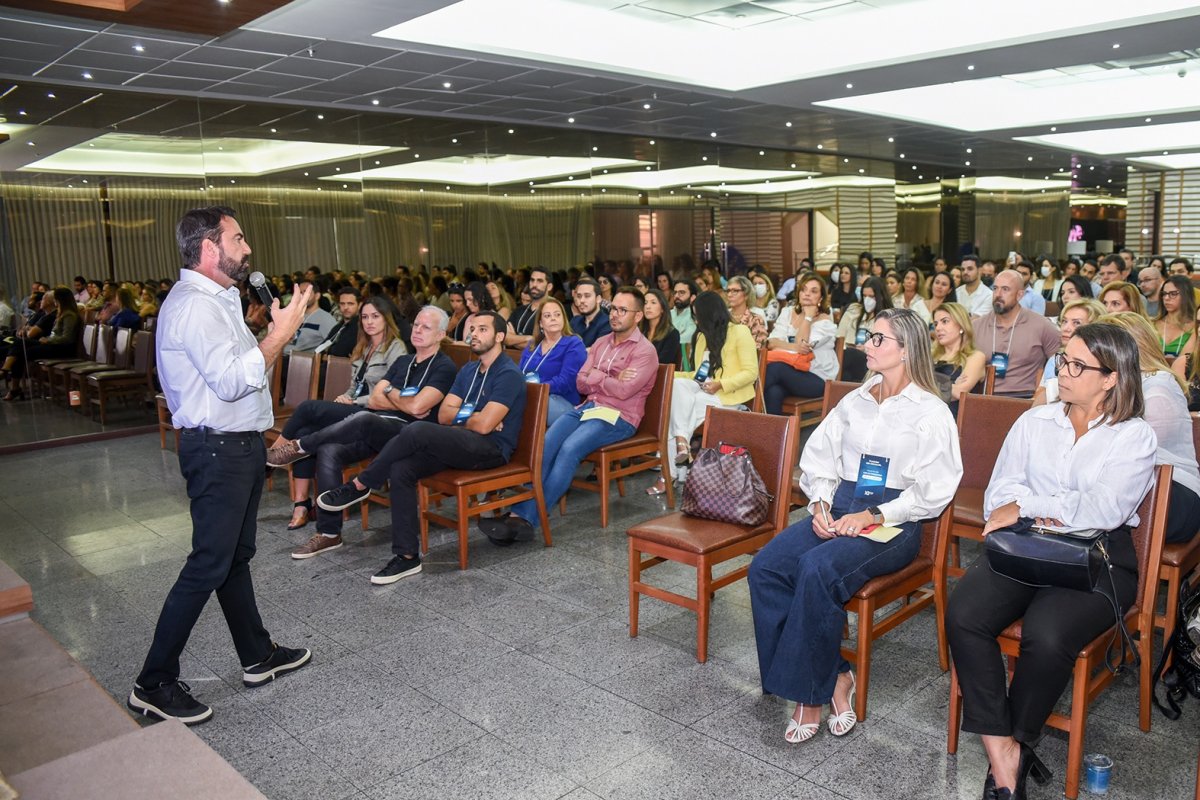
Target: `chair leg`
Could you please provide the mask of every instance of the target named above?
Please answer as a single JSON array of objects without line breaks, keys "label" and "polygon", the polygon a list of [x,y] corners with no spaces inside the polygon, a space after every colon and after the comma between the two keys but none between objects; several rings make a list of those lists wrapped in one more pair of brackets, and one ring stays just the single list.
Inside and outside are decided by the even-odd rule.
[{"label": "chair leg", "polygon": [[857,625],[856,667],[857,671],[856,680],[855,711],[859,721],[865,721],[867,714],[867,698],[870,680],[870,664],[872,651],[874,612],[873,603],[865,602],[859,605]]},{"label": "chair leg", "polygon": [[674,489],[674,482],[670,473],[670,468],[665,449],[660,452],[660,467],[666,490],[667,506],[668,509],[674,509],[676,504]]},{"label": "chair leg", "polygon": [[945,623],[947,586],[945,573],[938,574],[935,566],[934,587],[934,597],[937,632],[939,667],[944,672],[949,669],[949,661],[948,642]]},{"label": "chair leg", "polygon": [[566,495],[564,494],[560,499],[558,503],[558,509],[561,516],[565,516],[566,512]]},{"label": "chair leg", "polygon": [[467,509],[470,499],[464,489],[460,488],[457,491],[457,520],[459,552],[459,564],[460,570],[466,570],[468,559],[468,544],[467,540],[469,517]]},{"label": "chair leg", "polygon": [[710,588],[712,581],[711,565],[705,559],[697,567],[696,576],[697,584],[696,588],[698,609],[697,620],[697,661],[704,664],[707,660],[707,654],[710,610],[711,606],[711,592]]},{"label": "chair leg", "polygon": [[1084,741],[1087,723],[1089,671],[1086,659],[1076,659],[1073,679],[1072,700],[1068,737],[1068,755],[1066,771],[1065,797],[1069,800],[1076,800],[1079,792],[1079,775],[1082,764]]},{"label": "chair leg", "polygon": [[1164,615],[1162,621],[1163,638],[1164,642],[1168,642],[1173,634],[1178,615],[1178,607],[1180,583],[1181,579],[1180,571],[1174,567],[1164,566],[1160,568],[1159,581],[1166,579],[1166,593]]},{"label": "chair leg", "polygon": [[600,523],[602,528],[607,528],[608,524],[609,510],[609,501],[610,483],[611,479],[609,473],[610,464],[607,458],[601,458],[597,468],[600,493]]},{"label": "chair leg", "polygon": [[544,492],[540,481],[534,481],[533,489],[541,526],[543,532],[544,546],[549,547],[553,546],[548,513],[545,502]]},{"label": "chair leg", "polygon": [[951,663],[950,668],[950,687],[948,713],[947,746],[947,753],[952,754],[957,753],[960,726],[961,722],[962,701],[956,671]]},{"label": "chair leg", "polygon": [[629,554],[628,558],[629,564],[629,626],[631,638],[636,638],[638,634],[638,623],[640,599],[640,594],[634,587],[635,582],[640,582],[641,574],[641,556],[632,537],[629,541]]},{"label": "chair leg", "polygon": [[[1138,670],[1139,684],[1139,727],[1144,732],[1150,732],[1152,725],[1152,699],[1153,681],[1152,668],[1143,667]],[[1148,630],[1139,631],[1138,647],[1142,666],[1152,664],[1154,634],[1152,620]],[[1164,646],[1167,646],[1167,640],[1164,640]]]},{"label": "chair leg", "polygon": [[428,539],[429,523],[426,513],[429,503],[429,491],[424,485],[418,482],[418,500],[417,505],[419,522],[420,540],[420,548],[422,554],[428,553],[429,549]]}]

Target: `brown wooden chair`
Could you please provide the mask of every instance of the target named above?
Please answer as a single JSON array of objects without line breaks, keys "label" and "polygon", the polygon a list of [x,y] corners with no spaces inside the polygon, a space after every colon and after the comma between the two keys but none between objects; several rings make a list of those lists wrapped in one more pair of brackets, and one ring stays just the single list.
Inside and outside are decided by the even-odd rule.
[{"label": "brown wooden chair", "polygon": [[466,344],[458,342],[452,342],[443,340],[440,350],[452,359],[456,368],[460,370],[468,363],[476,359],[474,355]]},{"label": "brown wooden chair", "polygon": [[347,392],[353,379],[352,364],[350,357],[345,357],[328,355],[323,357],[325,364],[325,377],[323,390],[321,394],[321,399],[332,402],[339,396]]},{"label": "brown wooden chair", "polygon": [[994,395],[996,376],[996,369],[995,365],[989,364],[985,368],[985,374],[983,380],[983,387],[982,394],[986,396],[990,396]]},{"label": "brown wooden chair", "polygon": [[108,401],[118,397],[124,399],[132,397],[143,403],[149,394],[154,394],[153,372],[155,361],[154,335],[146,331],[137,331],[134,336],[132,368],[126,370],[116,370],[93,373],[86,378],[89,413],[94,405],[98,410],[101,424],[106,424]]},{"label": "brown wooden chair", "polygon": [[765,413],[765,402],[764,391],[767,363],[768,365],[767,356],[768,350],[764,347],[758,350],[758,374],[755,385],[755,395],[751,405],[750,410],[756,413]]},{"label": "brown wooden chair", "polygon": [[959,547],[959,537],[982,541],[983,517],[983,497],[1004,441],[1017,418],[1032,407],[1029,400],[968,394],[961,396],[957,418],[964,473],[953,504],[953,521],[949,551],[952,566],[947,573],[953,576],[961,575]]},{"label": "brown wooden chair", "polygon": [[[541,468],[549,403],[549,386],[545,384],[526,384],[526,401],[518,444],[508,463],[499,467],[483,470],[446,470],[420,480],[417,486],[422,552],[428,552],[428,530],[430,521],[456,529],[458,534],[460,569],[466,569],[468,558],[468,527],[470,518],[530,499],[536,501],[545,547],[553,546],[542,486]],[[430,504],[442,498],[454,498],[457,506],[455,519],[448,517],[432,509]],[[516,489],[516,493],[500,497],[500,491]]]},{"label": "brown wooden chair", "polygon": [[[1144,731],[1150,731],[1154,603],[1158,585],[1153,570],[1161,558],[1172,467],[1161,465],[1156,468],[1155,481],[1138,508],[1139,524],[1131,533],[1138,557],[1138,583],[1135,601],[1124,618],[1131,635],[1137,636],[1137,647],[1141,662],[1139,673],[1139,726]],[[1068,715],[1052,713],[1045,724],[1068,734],[1068,752],[1064,795],[1071,800],[1078,796],[1089,704],[1115,679],[1104,663],[1116,628],[1111,627],[1081,650],[1076,660],[1073,673],[1071,710]],[[957,752],[959,728],[961,724],[962,702],[956,671],[952,667],[949,708],[948,753]],[[998,637],[1002,652],[1008,659],[1010,675],[1020,654],[1022,622],[1018,619]]]},{"label": "brown wooden chair", "polygon": [[[821,417],[823,420],[833,408],[849,393],[861,385],[853,382],[837,381],[826,381],[822,403]],[[809,501],[800,486],[799,474],[793,477],[791,487],[791,508],[806,507]]]},{"label": "brown wooden chair", "polygon": [[[571,488],[600,493],[600,527],[607,527],[609,518],[610,482],[616,480],[619,496],[625,496],[624,477],[659,467],[665,477],[667,505],[672,508],[675,504],[673,483],[670,479],[668,453],[672,452],[668,440],[671,399],[674,377],[674,366],[659,364],[654,386],[647,397],[643,417],[638,428],[631,437],[599,448],[586,456],[585,461],[596,465],[596,481],[572,480]],[[566,495],[559,502],[560,514],[566,514]]]},{"label": "brown wooden chair", "polygon": [[1045,309],[1044,316],[1048,318],[1057,319],[1062,309],[1062,304],[1059,302],[1051,301],[1047,301]]},{"label": "brown wooden chair", "polygon": [[[921,547],[914,561],[900,570],[871,579],[858,590],[845,605],[846,610],[857,616],[856,647],[843,646],[841,650],[844,658],[854,664],[856,678],[855,711],[860,721],[866,719],[872,645],[874,641],[934,603],[936,609],[938,658],[943,672],[949,667],[948,647],[945,635],[945,582],[935,579],[939,564],[944,568],[953,512],[950,505],[937,518],[923,522]],[[898,600],[900,605],[879,619],[875,619],[875,613]]]},{"label": "brown wooden chair", "polygon": [[179,448],[179,430],[173,426],[170,410],[165,395],[159,391],[155,396],[155,401],[157,417],[157,424],[160,437],[160,448],[166,450],[167,432],[173,432],[176,453]]},{"label": "brown wooden chair", "polygon": [[[767,521],[757,526],[739,525],[692,517],[677,511],[637,524],[627,530],[629,545],[629,611],[630,637],[637,637],[640,595],[646,595],[697,612],[697,661],[707,661],[709,617],[712,598],[715,591],[742,579],[748,574],[748,563],[713,580],[712,567],[734,558],[755,553],[787,526],[788,506],[786,499],[797,443],[795,418],[710,407],[707,411],[702,440],[705,447],[715,447],[720,441],[745,446],[771,497]],[[668,561],[691,565],[696,571],[696,594],[693,598],[642,582],[642,571]]]},{"label": "brown wooden chair", "polygon": [[[1179,592],[1182,580],[1200,565],[1200,535],[1194,535],[1190,541],[1179,543],[1164,544],[1161,562],[1159,569],[1159,581],[1166,581],[1166,595],[1164,614],[1155,616],[1155,625],[1163,630],[1164,642],[1169,641],[1173,633],[1178,615]],[[1197,452],[1200,452],[1200,416],[1192,416],[1193,437]]]},{"label": "brown wooden chair", "polygon": [[[804,428],[816,426],[823,418],[823,398],[803,398],[790,396],[785,398],[782,404],[783,413],[795,416],[798,422],[796,431],[797,437]],[[838,372],[835,380],[841,381],[845,344],[845,337],[837,337],[835,344],[835,352],[838,363]]]},{"label": "brown wooden chair", "polygon": [[[265,433],[269,444],[279,437],[285,424],[299,404],[305,400],[315,398],[316,387],[319,376],[319,354],[309,351],[294,351],[289,355],[280,357],[288,359],[287,377],[282,396],[276,404],[274,425]],[[279,373],[280,364],[278,361],[274,372]]]},{"label": "brown wooden chair", "polygon": [[[77,366],[95,362],[95,352],[100,326],[94,323],[83,324],[79,341],[79,350],[75,357],[67,358],[39,359],[31,365],[28,372],[33,396],[53,396],[53,388],[50,382],[55,367],[65,369],[69,366]],[[45,383],[44,392],[41,384]]]},{"label": "brown wooden chair", "polygon": [[78,359],[59,359],[56,363],[44,362],[44,374],[50,398],[54,400],[61,394],[64,403],[69,402],[69,397],[67,373],[72,368],[98,364],[111,365],[114,357],[114,332],[112,326],[95,324],[93,334],[94,338],[90,358]]},{"label": "brown wooden chair", "polygon": [[66,379],[65,387],[65,395],[69,402],[71,390],[78,391],[80,400],[78,407],[80,414],[86,410],[90,415],[90,403],[88,393],[88,378],[93,375],[106,372],[122,372],[130,369],[133,357],[133,330],[121,327],[115,331],[112,358],[110,364],[87,364],[70,368],[63,373]]}]

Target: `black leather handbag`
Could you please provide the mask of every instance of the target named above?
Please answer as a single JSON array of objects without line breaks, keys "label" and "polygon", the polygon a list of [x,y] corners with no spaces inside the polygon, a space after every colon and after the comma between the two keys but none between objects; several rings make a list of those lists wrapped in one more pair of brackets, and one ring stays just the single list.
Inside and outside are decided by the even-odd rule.
[{"label": "black leather handbag", "polygon": [[1102,575],[1106,574],[1109,561],[1107,549],[1108,531],[1091,530],[1072,532],[1059,532],[1035,526],[1031,519],[1021,518],[1014,525],[993,531],[984,539],[985,551],[989,565],[994,572],[1025,584],[1040,587],[1054,586],[1090,592],[1095,590]]}]

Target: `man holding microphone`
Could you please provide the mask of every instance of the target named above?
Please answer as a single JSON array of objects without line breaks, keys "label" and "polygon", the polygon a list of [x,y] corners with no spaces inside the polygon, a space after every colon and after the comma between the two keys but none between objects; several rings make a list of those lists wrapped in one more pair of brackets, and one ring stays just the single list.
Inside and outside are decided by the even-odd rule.
[{"label": "man holding microphone", "polygon": [[265,474],[265,449],[262,433],[274,423],[267,371],[294,336],[307,310],[312,285],[305,285],[282,310],[277,299],[271,303],[272,326],[259,344],[244,323],[237,284],[247,277],[250,249],[231,208],[211,207],[188,211],[177,224],[176,236],[183,263],[180,278],[161,306],[156,336],[158,374],[175,426],[180,429],[179,463],[187,485],[193,528],[192,551],[165,601],[146,660],[127,702],[132,709],[146,715],[195,725],[211,718],[212,710],[192,697],[189,687],[179,679],[179,657],[210,595],[215,591],[230,630],[248,688],[258,686],[309,662],[311,652],[277,646],[264,628],[255,599],[249,564],[255,552],[256,518]]}]

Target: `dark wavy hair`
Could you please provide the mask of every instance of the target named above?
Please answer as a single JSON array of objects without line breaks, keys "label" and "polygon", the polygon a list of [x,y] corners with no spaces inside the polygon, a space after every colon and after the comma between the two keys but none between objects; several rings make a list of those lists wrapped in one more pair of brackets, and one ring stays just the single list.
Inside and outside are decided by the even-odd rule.
[{"label": "dark wavy hair", "polygon": [[696,333],[693,339],[693,346],[700,335],[704,336],[709,352],[710,377],[722,368],[721,353],[725,343],[731,318],[728,308],[719,294],[713,291],[704,291],[698,295],[692,305],[692,309],[696,322]]},{"label": "dark wavy hair", "polygon": [[1140,352],[1136,341],[1128,331],[1116,324],[1099,322],[1082,326],[1077,329],[1073,337],[1081,341],[1096,360],[1105,374],[1115,373],[1117,377],[1116,385],[1107,393],[1101,405],[1104,415],[1102,422],[1109,424],[1118,424],[1131,418],[1144,416],[1145,407],[1141,379]]}]

